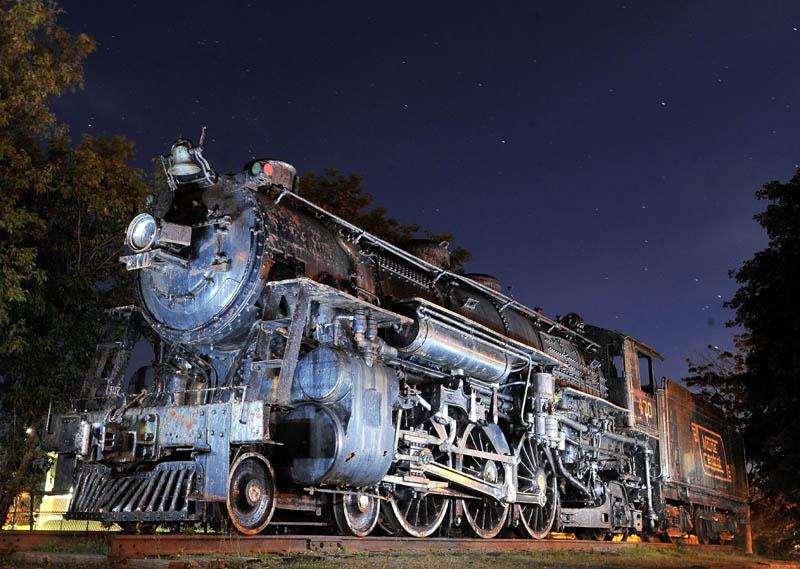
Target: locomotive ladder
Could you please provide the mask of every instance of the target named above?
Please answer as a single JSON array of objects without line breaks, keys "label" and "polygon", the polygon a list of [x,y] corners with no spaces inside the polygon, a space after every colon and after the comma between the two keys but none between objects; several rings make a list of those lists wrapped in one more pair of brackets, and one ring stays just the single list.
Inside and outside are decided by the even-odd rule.
[{"label": "locomotive ladder", "polygon": [[138,309],[134,306],[125,306],[107,310],[107,319],[101,330],[101,337],[96,349],[94,363],[85,378],[82,388],[80,398],[86,408],[97,407],[100,399],[119,395],[123,387],[124,373],[134,347],[140,335],[138,323]]},{"label": "locomotive ladder", "polygon": [[[266,398],[267,403],[279,406],[291,406],[291,387],[302,343],[313,303],[319,303],[334,308],[352,312],[358,309],[369,311],[375,319],[379,328],[398,324],[411,324],[411,319],[367,302],[334,288],[303,277],[270,283],[262,319],[255,327],[255,356],[252,362],[253,371],[259,372],[271,369],[280,369],[277,379],[273,380]],[[286,336],[286,345],[282,359],[273,359],[269,349],[272,338],[278,334]],[[289,318],[268,319],[278,313],[277,309],[283,298],[291,308]]]},{"label": "locomotive ladder", "polygon": [[[291,399],[291,388],[292,380],[297,363],[310,308],[311,295],[307,286],[298,285],[292,317],[272,320],[261,320],[256,326],[255,335],[255,356],[251,364],[253,371],[261,372],[271,369],[279,369],[279,375],[272,383],[272,387],[268,395],[268,402],[282,406],[288,406]],[[272,357],[270,350],[271,339],[278,333],[285,333],[287,341],[283,357],[277,359]],[[273,289],[268,296],[268,300],[264,310],[264,315],[274,314],[281,297],[279,290]]]}]

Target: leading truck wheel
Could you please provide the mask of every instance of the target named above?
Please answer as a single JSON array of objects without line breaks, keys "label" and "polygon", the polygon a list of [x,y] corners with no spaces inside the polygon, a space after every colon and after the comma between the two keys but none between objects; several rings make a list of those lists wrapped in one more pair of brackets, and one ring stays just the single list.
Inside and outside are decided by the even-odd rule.
[{"label": "leading truck wheel", "polygon": [[380,506],[377,498],[363,493],[350,493],[335,497],[333,505],[333,511],[336,524],[342,534],[358,537],[365,537],[373,530],[377,523],[380,512]]},{"label": "leading truck wheel", "polygon": [[276,503],[276,489],[274,472],[268,460],[261,453],[249,452],[240,456],[231,467],[228,483],[227,510],[233,524],[241,534],[254,535],[264,530],[269,523],[274,512]]}]

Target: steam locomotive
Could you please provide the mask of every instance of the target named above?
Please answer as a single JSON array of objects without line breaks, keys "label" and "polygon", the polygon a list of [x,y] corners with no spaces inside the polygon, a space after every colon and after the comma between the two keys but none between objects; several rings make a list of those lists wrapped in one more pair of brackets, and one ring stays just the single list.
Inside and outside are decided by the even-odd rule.
[{"label": "steam locomotive", "polygon": [[[41,446],[57,453],[54,493],[72,493],[67,516],[123,525],[192,523],[226,517],[242,534],[332,527],[347,535],[365,536],[374,531],[417,537],[455,534],[491,538],[509,530],[533,539],[561,530],[596,539],[633,533],[665,539],[693,533],[703,542],[731,540],[747,519],[747,491],[742,442],[719,415],[673,381],[657,385],[652,370],[657,351],[620,332],[586,324],[575,313],[554,320],[502,293],[498,280],[488,275],[451,272],[447,246],[422,240],[393,245],[322,209],[298,194],[296,171],[289,163],[270,159],[252,160],[238,174],[218,175],[192,142],[180,138],[163,158],[166,186],[148,198],[146,212],[136,216],[127,228],[125,265],[136,277],[138,305],[111,310],[95,360],[69,413],[48,417]],[[154,363],[133,371],[130,354],[143,336],[155,345]]]}]

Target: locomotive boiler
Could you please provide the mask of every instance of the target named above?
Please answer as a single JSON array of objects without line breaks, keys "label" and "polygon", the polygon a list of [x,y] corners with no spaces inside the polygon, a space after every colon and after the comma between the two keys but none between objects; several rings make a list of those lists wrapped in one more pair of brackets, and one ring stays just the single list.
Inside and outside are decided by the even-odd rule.
[{"label": "locomotive boiler", "polygon": [[[586,324],[575,313],[554,320],[504,294],[493,276],[451,272],[446,246],[422,240],[392,245],[302,198],[293,166],[274,159],[253,160],[235,175],[216,174],[198,147],[181,138],[164,159],[166,183],[127,228],[125,264],[136,280],[138,305],[111,310],[97,358],[70,413],[47,418],[42,447],[58,453],[55,492],[72,493],[67,516],[123,525],[188,523],[226,518],[242,533],[254,534],[274,528],[335,527],[346,535],[365,536],[375,530],[417,537],[458,533],[490,538],[508,530],[536,539],[560,529],[595,538],[634,532],[665,538],[694,533],[703,539],[730,540],[744,521],[746,492],[741,443],[723,421],[677,384],[656,385],[651,369],[658,352],[622,333]],[[155,344],[155,361],[137,370],[131,370],[131,350],[143,336]]]}]

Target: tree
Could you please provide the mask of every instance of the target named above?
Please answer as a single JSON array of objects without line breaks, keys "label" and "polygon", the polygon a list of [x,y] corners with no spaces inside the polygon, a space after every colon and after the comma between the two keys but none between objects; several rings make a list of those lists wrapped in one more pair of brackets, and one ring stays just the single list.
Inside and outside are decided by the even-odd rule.
[{"label": "tree", "polygon": [[706,401],[721,410],[730,422],[741,432],[750,416],[743,379],[746,371],[746,360],[748,348],[748,335],[734,335],[735,352],[723,351],[709,345],[706,350],[694,358],[687,358],[689,376],[682,380],[690,388],[696,388],[695,392]]},{"label": "tree", "polygon": [[800,442],[796,434],[800,431],[800,390],[797,383],[800,366],[800,304],[798,293],[800,278],[800,170],[788,183],[770,182],[756,193],[756,199],[769,201],[766,209],[754,217],[765,229],[769,238],[768,246],[730,274],[742,285],[727,305],[737,312],[730,325],[742,325],[749,334],[749,349],[746,359],[747,371],[743,377],[744,391],[750,413],[746,423],[746,441],[749,458],[753,464],[756,484],[767,494],[780,494],[790,503],[800,502]]},{"label": "tree", "polygon": [[754,551],[760,554],[769,555],[786,555],[792,553],[795,545],[800,541],[800,504],[790,502],[783,495],[763,492],[757,487],[751,486],[750,490],[751,518]]},{"label": "tree", "polygon": [[[381,206],[367,209],[372,202],[373,197],[362,189],[363,176],[356,174],[344,175],[334,168],[328,168],[322,178],[311,171],[301,177],[299,183],[300,192],[303,196],[319,206],[374,235],[394,244],[413,238],[422,229],[417,224],[404,224],[393,218],[388,217],[386,208]],[[451,253],[451,266],[456,270],[472,258],[468,250],[457,246]],[[435,241],[451,243],[455,235],[448,233],[436,234],[426,230],[425,237]]]},{"label": "tree", "polygon": [[29,194],[43,191],[53,179],[51,170],[44,166],[40,139],[59,130],[48,104],[49,98],[82,85],[82,62],[94,48],[93,42],[85,35],[73,37],[56,26],[56,8],[35,1],[19,2],[12,5],[6,0],[0,0],[0,179],[3,183],[0,198],[0,227],[4,246],[0,252],[0,325],[10,332],[0,340],[0,354],[12,352],[22,347],[25,322],[11,321],[10,312],[12,305],[28,301],[28,285],[40,284],[46,276],[36,265],[36,249],[24,243],[32,238],[41,237],[46,229],[43,220],[21,203]]},{"label": "tree", "polygon": [[[746,362],[749,351],[749,334],[734,335],[735,352],[723,351],[711,346],[695,358],[687,359],[690,375],[682,380],[691,388],[695,388],[698,395],[722,411],[729,422],[744,434],[753,415],[748,402],[748,373]],[[763,482],[757,475],[757,471],[751,471],[749,478],[751,517],[754,552],[767,555],[788,554],[800,538],[800,505],[787,499],[784,495],[769,488],[765,491],[760,486]]]},{"label": "tree", "polygon": [[5,514],[12,499],[22,488],[30,489],[37,459],[38,430],[51,400],[56,410],[75,394],[94,353],[99,320],[105,307],[130,301],[130,279],[123,279],[124,268],[117,260],[127,224],[148,191],[140,172],[129,165],[133,157],[133,144],[118,136],[112,139],[85,137],[75,148],[49,109],[49,98],[82,86],[83,62],[95,46],[86,35],[71,35],[57,26],[58,6],[38,0],[0,1],[0,251],[0,513]]}]

